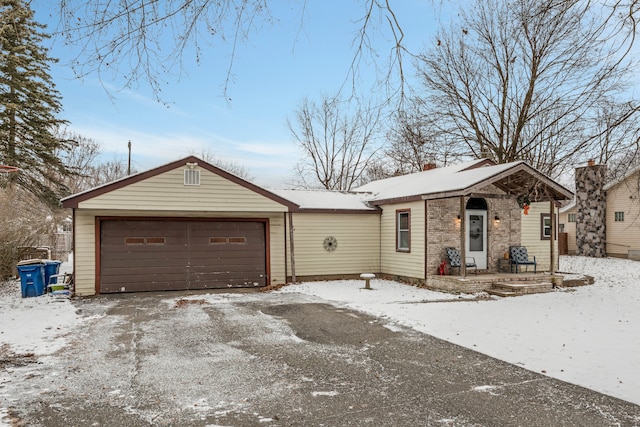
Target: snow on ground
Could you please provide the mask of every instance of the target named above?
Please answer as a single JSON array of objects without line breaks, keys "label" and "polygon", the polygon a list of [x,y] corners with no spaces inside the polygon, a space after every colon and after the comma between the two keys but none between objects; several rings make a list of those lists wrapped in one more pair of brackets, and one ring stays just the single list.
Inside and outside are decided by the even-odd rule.
[{"label": "snow on ground", "polygon": [[[531,370],[635,403],[640,405],[640,366],[637,362],[640,346],[640,262],[618,259],[595,259],[580,257],[561,257],[560,271],[594,276],[596,281],[594,285],[512,298],[479,299],[467,301],[457,296],[430,291],[388,281],[371,280],[372,291],[363,289],[363,281],[314,282],[285,287],[279,292],[297,292],[318,296],[417,330]],[[457,303],[431,303],[427,301],[456,299]]]},{"label": "snow on ground", "polygon": [[[12,353],[23,354],[32,354],[39,356],[52,354],[62,348],[66,342],[64,336],[80,322],[80,317],[76,314],[76,310],[68,299],[56,298],[47,295],[34,298],[21,298],[20,281],[6,284],[0,284],[0,356],[4,347],[9,346]],[[69,261],[60,265],[59,273],[72,272],[72,265]]]},{"label": "snow on ground", "polygon": [[[635,403],[640,405],[640,364],[636,362],[640,346],[640,262],[617,259],[594,259],[579,257],[561,257],[560,271],[592,275],[597,279],[594,285],[541,294],[509,298],[486,298],[481,295],[456,295],[431,291],[394,282],[375,279],[371,281],[371,290],[365,290],[363,280],[315,282],[287,286],[276,292],[310,295],[383,318],[391,330],[399,330],[399,326],[406,326],[517,365]],[[83,320],[70,300],[53,298],[47,295],[36,298],[21,298],[19,285],[0,286],[0,350],[21,354],[48,355],[65,346],[68,333],[81,326]],[[235,294],[234,298],[256,298],[256,294]],[[61,265],[61,271],[69,270],[70,264]],[[4,417],[0,407],[0,427]],[[0,371],[0,379],[7,373]]]}]

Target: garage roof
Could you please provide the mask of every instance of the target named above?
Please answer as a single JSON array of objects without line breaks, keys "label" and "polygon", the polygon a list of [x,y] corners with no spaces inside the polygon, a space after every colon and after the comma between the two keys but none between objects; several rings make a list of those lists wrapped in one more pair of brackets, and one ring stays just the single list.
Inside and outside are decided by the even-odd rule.
[{"label": "garage roof", "polygon": [[261,187],[247,181],[231,173],[210,164],[194,156],[190,156],[147,171],[135,174],[85,191],[62,199],[62,205],[66,208],[78,208],[79,203],[144,180],[170,171],[177,168],[182,168],[188,163],[197,163],[198,167],[207,170],[232,182],[254,192],[285,206],[290,210],[296,210],[300,207],[290,201]]}]

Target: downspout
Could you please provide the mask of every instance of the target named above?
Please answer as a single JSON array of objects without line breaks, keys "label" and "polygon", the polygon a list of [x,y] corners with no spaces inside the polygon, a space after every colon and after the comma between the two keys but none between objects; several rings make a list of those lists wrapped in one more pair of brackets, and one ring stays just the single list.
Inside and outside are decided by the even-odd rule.
[{"label": "downspout", "polygon": [[294,232],[293,219],[292,212],[288,212],[289,220],[289,231],[290,243],[291,263],[292,279],[292,283],[296,283],[297,279],[296,280],[295,265],[294,236]]},{"label": "downspout", "polygon": [[460,223],[460,252],[461,256],[460,269],[460,273],[461,277],[466,278],[466,243],[465,239],[466,235],[466,210],[465,199],[464,195],[460,195],[460,214],[461,218]]},{"label": "downspout", "polygon": [[377,217],[379,218],[378,223],[379,228],[378,235],[378,260],[379,272],[381,275],[385,273],[383,271],[383,267],[382,258],[383,260],[382,249],[383,245],[382,244],[382,234],[383,236],[382,229],[383,231],[382,222],[382,215],[384,214],[384,210],[379,206],[376,207],[379,209],[380,215]]},{"label": "downspout", "polygon": [[287,258],[288,260],[287,241],[287,227],[288,223],[287,218],[287,213],[285,212],[283,213],[284,227],[284,234],[283,238],[284,244],[284,264],[285,274],[284,279],[285,284],[287,282],[288,272],[288,265]]},{"label": "downspout", "polygon": [[72,278],[72,284],[71,295],[75,297],[76,291],[76,234],[76,208],[72,208],[72,244],[73,262],[72,269],[73,267]]},{"label": "downspout", "polygon": [[550,239],[550,274],[553,275],[555,271],[555,244],[554,246],[555,240],[555,232],[556,226],[555,222],[554,201],[550,199],[550,228],[551,226],[550,234],[551,232]]},{"label": "downspout", "polygon": [[428,217],[427,213],[428,205],[428,200],[424,200],[424,284],[427,285],[428,269]]}]

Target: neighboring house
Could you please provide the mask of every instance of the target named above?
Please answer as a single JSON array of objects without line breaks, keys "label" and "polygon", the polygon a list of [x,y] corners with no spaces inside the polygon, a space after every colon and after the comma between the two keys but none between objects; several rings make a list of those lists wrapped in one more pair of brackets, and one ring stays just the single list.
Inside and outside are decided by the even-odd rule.
[{"label": "neighboring house", "polygon": [[566,240],[567,244],[566,249],[567,254],[574,255],[576,254],[576,205],[575,200],[567,205],[559,209],[559,233],[566,233]]},{"label": "neighboring house", "polygon": [[[480,160],[372,182],[351,192],[292,190],[266,190],[194,157],[190,157],[63,199],[63,207],[73,208],[75,290],[77,295],[152,290],[218,288],[275,285],[297,280],[355,277],[366,272],[434,287],[446,246],[453,246],[475,258],[479,269],[494,272],[510,245],[519,245],[528,240],[529,228],[539,231],[540,222],[528,220],[544,210],[551,211],[557,201],[572,198],[572,193],[523,162],[496,165],[488,160]],[[533,209],[542,209],[524,217],[516,199],[521,194],[530,197]],[[552,252],[552,239],[547,254]]]},{"label": "neighboring house", "polygon": [[[607,183],[602,186],[603,197],[593,197],[588,194],[584,197],[591,203],[585,207],[583,213],[585,217],[590,217],[596,205],[603,205],[604,215],[604,227],[603,227],[606,255],[625,258],[640,259],[640,167],[636,167],[620,178]],[[571,203],[560,209],[560,231],[567,232],[568,254],[574,254],[578,252],[577,242],[579,235],[577,224],[579,203],[575,200]],[[576,170],[601,167],[602,165],[592,165]],[[592,230],[588,228],[580,232],[583,234],[591,234]]]}]

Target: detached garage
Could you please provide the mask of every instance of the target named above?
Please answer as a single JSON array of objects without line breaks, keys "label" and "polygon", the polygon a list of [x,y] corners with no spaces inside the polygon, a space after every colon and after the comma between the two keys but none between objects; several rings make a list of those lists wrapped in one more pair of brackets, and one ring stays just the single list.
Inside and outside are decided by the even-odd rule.
[{"label": "detached garage", "polygon": [[168,219],[159,218],[149,219],[131,219],[100,219],[100,293],[217,288],[267,286],[266,245],[266,221]]},{"label": "detached garage", "polygon": [[73,209],[75,295],[80,296],[109,293],[244,287],[260,287],[285,283],[296,278],[359,277],[360,272],[379,272],[379,210],[366,204],[365,196],[338,192],[285,190],[269,191],[192,156],[187,158],[62,199],[63,207]]},{"label": "detached garage", "polygon": [[266,286],[275,283],[284,283],[287,275],[285,237],[286,212],[297,210],[297,206],[281,197],[194,157],[190,157],[63,199],[63,207],[73,208],[74,228],[74,267],[76,295],[90,295],[102,293]]}]

